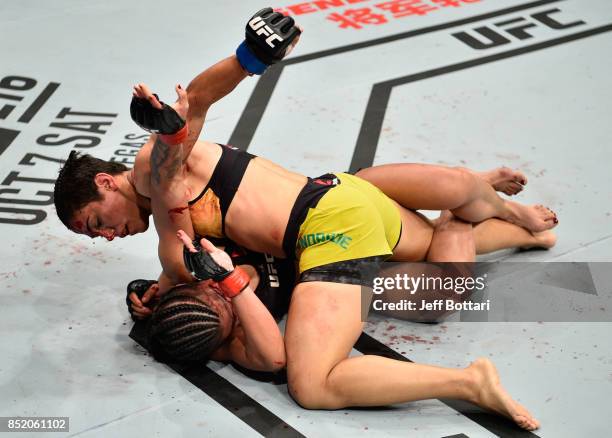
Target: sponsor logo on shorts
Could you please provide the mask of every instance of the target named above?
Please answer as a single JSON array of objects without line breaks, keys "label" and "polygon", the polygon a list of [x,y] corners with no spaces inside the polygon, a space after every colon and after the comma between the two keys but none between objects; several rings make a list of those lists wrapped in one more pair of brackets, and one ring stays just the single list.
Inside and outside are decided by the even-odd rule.
[{"label": "sponsor logo on shorts", "polygon": [[342,233],[337,233],[333,232],[331,233],[312,233],[306,234],[299,238],[298,244],[301,249],[304,249],[311,246],[322,243],[331,242],[336,244],[342,248],[347,250],[353,238]]},{"label": "sponsor logo on shorts", "polygon": [[336,178],[330,179],[326,179],[316,178],[318,179],[314,179],[313,182],[320,185],[329,186],[335,186],[339,184],[339,180]]}]

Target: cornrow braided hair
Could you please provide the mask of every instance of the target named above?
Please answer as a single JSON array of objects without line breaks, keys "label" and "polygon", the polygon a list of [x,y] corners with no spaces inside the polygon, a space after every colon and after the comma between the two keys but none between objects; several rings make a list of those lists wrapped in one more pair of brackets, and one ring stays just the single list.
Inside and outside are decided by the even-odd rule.
[{"label": "cornrow braided hair", "polygon": [[147,332],[149,350],[155,359],[161,362],[183,362],[206,361],[220,343],[220,322],[219,315],[205,303],[191,296],[181,295],[180,290],[175,289],[164,296],[151,317]]}]

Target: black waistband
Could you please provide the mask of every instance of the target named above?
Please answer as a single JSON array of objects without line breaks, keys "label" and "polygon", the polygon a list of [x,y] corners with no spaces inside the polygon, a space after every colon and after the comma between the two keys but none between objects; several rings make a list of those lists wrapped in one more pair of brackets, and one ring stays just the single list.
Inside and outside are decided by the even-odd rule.
[{"label": "black waistband", "polygon": [[210,187],[219,199],[220,208],[222,217],[222,233],[225,234],[225,218],[230,205],[240,184],[250,162],[255,156],[243,150],[231,146],[223,145],[219,145],[222,149],[222,154],[214,169],[209,181],[197,198],[189,202],[190,205],[198,201]]},{"label": "black waistband", "polygon": [[321,265],[302,272],[299,278],[299,282],[305,282],[318,281],[359,285],[372,288],[374,279],[379,273],[381,265],[389,256],[369,256],[363,258],[353,259]]},{"label": "black waistband", "polygon": [[333,174],[326,174],[316,178],[308,178],[307,182],[298,195],[292,208],[286,230],[283,239],[283,248],[285,255],[288,259],[295,259],[295,251],[299,229],[306,217],[309,208],[315,207],[319,201],[328,190],[340,183],[337,177]]}]

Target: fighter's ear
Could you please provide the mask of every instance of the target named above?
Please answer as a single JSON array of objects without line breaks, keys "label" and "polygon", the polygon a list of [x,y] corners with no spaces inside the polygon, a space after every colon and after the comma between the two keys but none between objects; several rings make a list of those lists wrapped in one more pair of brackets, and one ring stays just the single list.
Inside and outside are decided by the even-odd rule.
[{"label": "fighter's ear", "polygon": [[95,175],[94,180],[97,187],[103,190],[107,190],[114,191],[118,189],[118,187],[114,177],[112,175],[105,173],[99,173]]}]

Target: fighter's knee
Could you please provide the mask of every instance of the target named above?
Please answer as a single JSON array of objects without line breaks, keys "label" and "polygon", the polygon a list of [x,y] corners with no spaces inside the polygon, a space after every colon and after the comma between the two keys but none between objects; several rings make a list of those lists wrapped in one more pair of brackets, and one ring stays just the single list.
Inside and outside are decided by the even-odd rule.
[{"label": "fighter's knee", "polygon": [[479,183],[478,176],[468,169],[464,167],[453,167],[449,169],[453,174],[454,187],[457,192],[457,196],[460,197],[466,196],[472,192],[476,188],[478,183]]},{"label": "fighter's knee", "polygon": [[292,373],[288,371],[288,389],[289,393],[296,403],[305,409],[338,409],[344,406],[340,399],[333,394],[326,382],[326,378],[315,378],[307,373]]},{"label": "fighter's knee", "polygon": [[321,385],[317,380],[308,378],[306,373],[294,372],[289,367],[287,377],[288,391],[295,402],[305,409],[317,409],[319,408],[321,393]]},{"label": "fighter's knee", "polygon": [[459,166],[454,166],[456,167],[451,167],[451,169],[454,173],[456,178],[458,178],[466,182],[471,182],[475,181],[477,177],[472,171],[467,168]]}]

